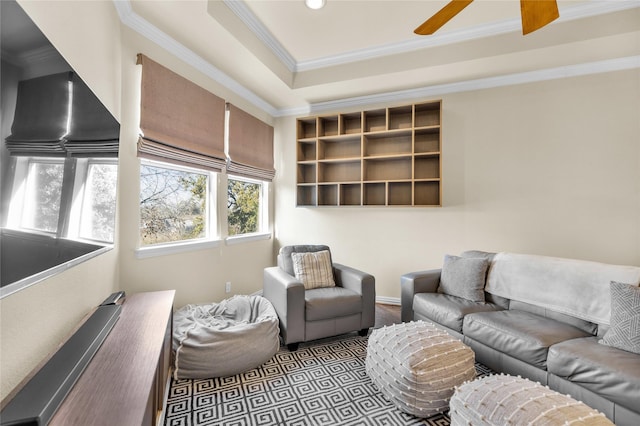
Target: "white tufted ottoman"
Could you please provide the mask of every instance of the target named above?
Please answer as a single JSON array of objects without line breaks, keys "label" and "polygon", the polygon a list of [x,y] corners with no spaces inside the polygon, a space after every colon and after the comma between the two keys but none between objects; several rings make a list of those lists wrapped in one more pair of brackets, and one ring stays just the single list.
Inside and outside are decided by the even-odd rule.
[{"label": "white tufted ottoman", "polygon": [[369,337],[365,367],[368,375],[381,393],[402,411],[420,417],[427,417],[449,409],[449,400],[454,391],[454,387],[476,377],[474,352],[467,346],[444,331],[427,322],[415,321],[374,330]]},{"label": "white tufted ottoman", "polygon": [[489,426],[516,425],[559,425],[578,424],[583,426],[614,425],[605,416],[581,402],[575,400],[569,396],[558,393],[540,384],[518,377],[500,374],[489,376],[464,384],[456,389],[450,403],[450,417],[452,426],[473,425]]}]

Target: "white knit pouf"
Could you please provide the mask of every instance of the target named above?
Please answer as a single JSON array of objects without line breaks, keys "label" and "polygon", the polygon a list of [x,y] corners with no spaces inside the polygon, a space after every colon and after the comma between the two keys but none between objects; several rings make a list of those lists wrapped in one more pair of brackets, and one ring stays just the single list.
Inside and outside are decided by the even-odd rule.
[{"label": "white knit pouf", "polygon": [[567,395],[560,394],[542,385],[523,378],[500,374],[490,376],[470,382],[465,383],[457,388],[450,402],[450,417],[452,426],[473,426],[540,425],[550,426],[555,425],[576,425],[587,426],[614,425],[604,415]]},{"label": "white knit pouf", "polygon": [[400,410],[418,417],[426,417],[448,410],[450,398],[454,391],[454,387],[476,377],[474,352],[460,341],[432,324],[423,320],[395,325],[374,330],[369,337],[366,360],[366,372],[379,391]]}]

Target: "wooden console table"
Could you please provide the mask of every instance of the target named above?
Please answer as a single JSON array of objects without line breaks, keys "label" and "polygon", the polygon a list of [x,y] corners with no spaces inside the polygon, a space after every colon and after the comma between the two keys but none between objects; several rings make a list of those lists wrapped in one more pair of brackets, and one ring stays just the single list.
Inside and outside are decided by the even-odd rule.
[{"label": "wooden console table", "polygon": [[51,420],[50,425],[143,425],[147,426],[156,425],[162,418],[170,376],[172,329],[172,315],[175,290],[127,295],[120,317],[108,336]]}]

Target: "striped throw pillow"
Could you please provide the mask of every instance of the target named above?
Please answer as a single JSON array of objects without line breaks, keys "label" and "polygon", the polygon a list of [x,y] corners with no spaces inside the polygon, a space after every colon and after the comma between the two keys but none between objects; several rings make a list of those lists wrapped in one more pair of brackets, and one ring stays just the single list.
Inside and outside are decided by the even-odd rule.
[{"label": "striped throw pillow", "polygon": [[291,254],[295,277],[304,284],[305,289],[311,289],[323,287],[335,287],[332,268],[330,254],[328,250],[314,252],[305,252],[299,253],[295,252]]}]

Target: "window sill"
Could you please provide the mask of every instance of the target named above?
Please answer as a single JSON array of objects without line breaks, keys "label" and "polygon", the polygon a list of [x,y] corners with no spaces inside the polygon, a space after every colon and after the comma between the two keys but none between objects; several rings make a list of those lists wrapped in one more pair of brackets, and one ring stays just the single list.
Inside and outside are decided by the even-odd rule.
[{"label": "window sill", "polygon": [[74,266],[78,265],[97,256],[107,252],[113,249],[113,245],[106,245],[79,257],[58,265],[46,270],[32,275],[10,284],[4,286],[0,288],[0,299],[37,283],[43,280],[47,279],[63,272]]},{"label": "window sill", "polygon": [[254,241],[265,240],[271,239],[271,233],[269,232],[267,233],[259,233],[243,234],[243,235],[227,237],[225,241],[227,245],[231,245],[248,242]]},{"label": "window sill", "polygon": [[206,240],[202,241],[195,241],[161,244],[139,248],[135,250],[136,258],[141,259],[160,256],[180,253],[217,247],[220,243],[220,240]]}]

